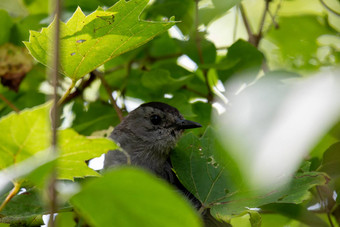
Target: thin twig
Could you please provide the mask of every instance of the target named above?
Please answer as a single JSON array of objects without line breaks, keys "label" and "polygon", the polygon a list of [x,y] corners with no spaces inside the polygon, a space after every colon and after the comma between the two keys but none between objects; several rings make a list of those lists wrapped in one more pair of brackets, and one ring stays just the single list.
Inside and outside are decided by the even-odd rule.
[{"label": "thin twig", "polygon": [[340,13],[337,12],[330,8],[324,1],[325,0],[320,0],[320,3],[330,12],[336,15],[336,16],[340,16]]},{"label": "thin twig", "polygon": [[21,187],[21,183],[23,182],[13,182],[14,186],[13,188],[7,196],[0,206],[0,213],[8,203],[19,191]]},{"label": "thin twig", "polygon": [[[198,29],[199,25],[199,9],[198,4],[199,0],[195,0],[195,27],[195,37],[196,35],[195,39],[198,52],[199,59],[201,64],[204,64],[203,51],[202,53],[201,42],[201,38],[200,38]],[[209,103],[211,103],[213,100],[213,94],[209,83],[208,76],[208,72],[206,69],[202,69],[203,74],[205,82],[208,92],[207,97],[206,97]]]},{"label": "thin twig", "polygon": [[249,38],[247,39],[249,39],[249,43],[253,44],[255,47],[255,43],[256,39],[255,36],[252,31],[249,24],[244,8],[241,2],[240,4],[240,10],[243,21],[244,24]]},{"label": "thin twig", "polygon": [[7,99],[1,94],[0,95],[0,99],[4,101],[9,107],[17,113],[21,112],[20,111],[16,106]]},{"label": "thin twig", "polygon": [[263,31],[263,29],[265,21],[266,16],[269,9],[269,6],[270,0],[265,0],[265,7],[262,17],[260,24],[259,30],[257,36],[256,36],[257,38],[256,43],[256,47],[258,47],[259,42],[262,37]]},{"label": "thin twig", "polygon": [[[59,121],[58,106],[58,96],[57,92],[59,72],[58,69],[60,61],[60,29],[61,7],[61,0],[55,0],[55,25],[53,42],[53,52],[54,54],[52,60],[52,67],[50,72],[50,76],[52,80],[53,88],[53,97],[52,95],[53,102],[53,106],[51,111],[52,123],[51,121],[52,129],[52,136],[51,147],[53,152],[57,153],[57,129]],[[55,227],[54,219],[54,215],[57,211],[57,203],[56,180],[57,173],[56,172],[56,168],[53,168],[48,187],[49,203],[49,209],[50,217],[48,227]]]},{"label": "thin twig", "polygon": [[275,28],[278,29],[279,27],[278,23],[276,22],[276,18],[281,7],[282,1],[284,0],[280,0],[280,2],[279,2],[275,11],[273,15],[270,11],[271,10],[268,10],[269,16],[270,14],[272,20],[272,24],[269,26],[267,30],[268,30],[273,24]]},{"label": "thin twig", "polygon": [[118,106],[115,99],[114,99],[112,95],[112,91],[109,85],[102,74],[98,71],[96,70],[92,72],[101,80],[101,81],[105,89],[109,96],[110,101],[116,112],[120,121],[122,121],[124,117],[123,118],[123,113],[122,111]]},{"label": "thin twig", "polygon": [[72,80],[72,82],[68,89],[67,90],[61,98],[59,99],[58,103],[59,107],[62,103],[64,103],[67,98],[70,94],[72,90],[75,86],[76,82],[75,80]]}]

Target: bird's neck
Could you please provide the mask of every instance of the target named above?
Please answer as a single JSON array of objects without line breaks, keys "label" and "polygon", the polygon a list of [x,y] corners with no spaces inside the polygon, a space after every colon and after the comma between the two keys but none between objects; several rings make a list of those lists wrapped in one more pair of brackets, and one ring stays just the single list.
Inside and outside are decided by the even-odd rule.
[{"label": "bird's neck", "polygon": [[117,142],[119,143],[120,147],[126,151],[130,155],[131,164],[134,165],[140,166],[144,168],[149,169],[159,175],[161,175],[164,170],[171,148],[169,147],[165,147],[157,145],[157,143],[152,143],[148,142],[137,136],[133,132],[125,131],[119,131],[119,135],[114,132],[111,137]]}]

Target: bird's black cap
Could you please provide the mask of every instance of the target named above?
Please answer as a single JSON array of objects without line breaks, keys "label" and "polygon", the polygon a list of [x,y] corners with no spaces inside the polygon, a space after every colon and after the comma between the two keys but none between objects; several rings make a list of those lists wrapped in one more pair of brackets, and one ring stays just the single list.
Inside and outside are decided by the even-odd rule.
[{"label": "bird's black cap", "polygon": [[155,108],[160,110],[166,112],[172,113],[176,115],[180,115],[180,113],[176,108],[164,103],[160,102],[148,102],[150,103],[145,103],[140,106],[143,107],[147,107],[147,106]]}]

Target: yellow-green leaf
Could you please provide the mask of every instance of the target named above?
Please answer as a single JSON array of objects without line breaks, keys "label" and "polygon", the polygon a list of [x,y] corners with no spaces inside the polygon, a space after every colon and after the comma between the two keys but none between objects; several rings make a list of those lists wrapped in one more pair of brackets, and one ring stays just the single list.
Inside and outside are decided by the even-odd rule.
[{"label": "yellow-green leaf", "polygon": [[[61,23],[60,47],[61,45],[60,54],[61,62],[60,67],[61,73],[75,81],[109,60],[121,54],[138,47],[149,41],[154,37],[170,28],[176,22],[150,22],[139,20],[139,16],[147,4],[149,0],[133,0],[129,1],[121,0],[113,6],[106,10],[99,8],[90,15],[86,16],[79,7],[67,23]],[[53,33],[55,25],[54,20],[49,27],[43,28],[41,32],[31,31],[29,42],[25,42],[26,47],[29,49],[31,54],[41,63],[48,65],[48,61],[52,56],[54,52],[48,49],[53,39]]]}]

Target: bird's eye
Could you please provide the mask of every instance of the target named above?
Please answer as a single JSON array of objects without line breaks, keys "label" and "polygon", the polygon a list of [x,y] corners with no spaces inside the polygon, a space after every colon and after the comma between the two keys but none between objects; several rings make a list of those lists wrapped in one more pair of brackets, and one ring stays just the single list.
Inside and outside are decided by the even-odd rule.
[{"label": "bird's eye", "polygon": [[159,125],[161,122],[162,121],[160,116],[158,115],[152,115],[150,118],[151,123],[154,125]]}]

